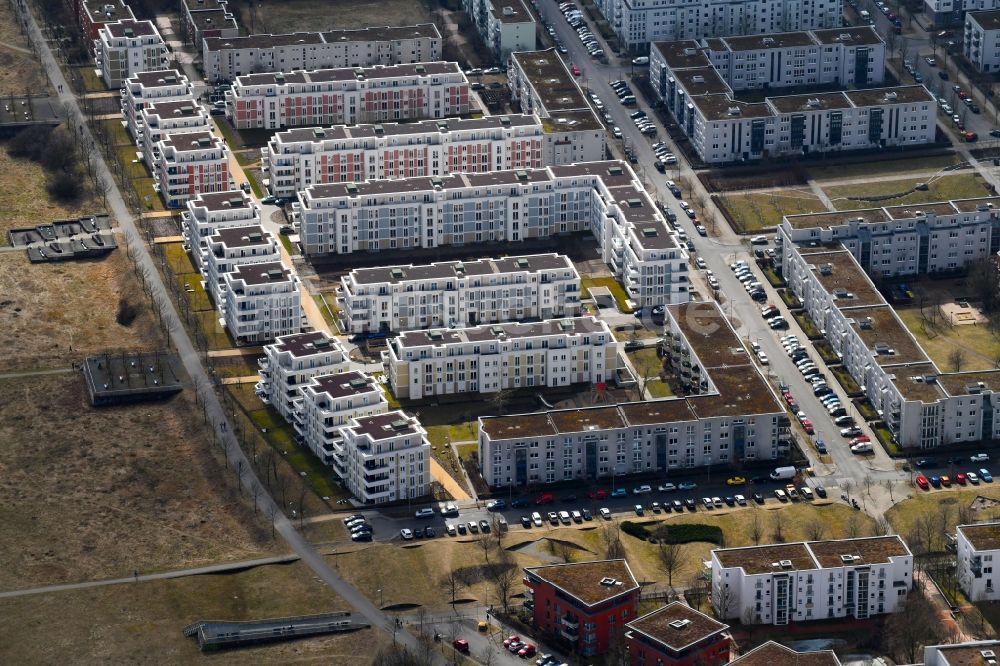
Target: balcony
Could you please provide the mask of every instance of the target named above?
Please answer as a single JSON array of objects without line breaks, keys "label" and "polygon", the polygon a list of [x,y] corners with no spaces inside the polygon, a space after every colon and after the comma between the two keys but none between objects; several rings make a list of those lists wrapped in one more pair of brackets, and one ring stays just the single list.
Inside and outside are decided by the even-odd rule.
[{"label": "balcony", "polygon": [[579,620],[571,616],[564,616],[560,618],[560,623],[563,628],[570,630],[574,633],[578,632],[579,626]]}]

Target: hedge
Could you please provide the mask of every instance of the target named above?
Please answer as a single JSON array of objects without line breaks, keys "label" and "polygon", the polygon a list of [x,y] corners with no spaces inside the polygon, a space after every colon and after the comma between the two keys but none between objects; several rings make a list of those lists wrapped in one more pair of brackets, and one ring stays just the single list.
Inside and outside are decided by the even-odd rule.
[{"label": "hedge", "polygon": [[688,524],[666,525],[658,527],[655,531],[651,531],[647,526],[629,521],[624,521],[621,525],[621,530],[629,535],[642,540],[653,541],[662,541],[666,543],[680,544],[696,542],[708,542],[723,546],[724,538],[721,528],[717,526],[702,524]]},{"label": "hedge", "polygon": [[640,524],[635,523],[631,521],[624,521],[621,525],[621,530],[627,534],[641,540],[647,540],[651,533],[648,528]]}]

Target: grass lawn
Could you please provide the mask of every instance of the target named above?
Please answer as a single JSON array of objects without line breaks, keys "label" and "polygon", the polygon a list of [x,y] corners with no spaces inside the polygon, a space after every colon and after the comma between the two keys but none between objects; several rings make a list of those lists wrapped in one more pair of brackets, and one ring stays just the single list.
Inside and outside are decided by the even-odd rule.
[{"label": "grass lawn", "polygon": [[[0,633],[7,637],[0,645],[0,662],[11,664],[44,663],[145,663],[204,664],[209,658],[199,651],[197,641],[183,636],[179,629],[199,619],[253,620],[351,609],[336,594],[318,581],[306,565],[299,563],[265,566],[226,575],[209,575],[54,593],[0,600]],[[358,632],[217,652],[210,657],[211,662],[225,665],[274,663],[291,664],[321,663],[339,666],[370,663],[374,654],[392,641],[383,631],[369,629]],[[60,617],[60,631],[50,631],[51,617]]]},{"label": "grass lawn", "polygon": [[[841,210],[933,202],[955,199],[982,197],[989,194],[984,187],[984,181],[978,174],[970,173],[948,175],[929,180],[925,177],[885,180],[872,179],[864,183],[823,187],[826,193],[837,208]],[[877,201],[857,200],[858,197],[874,197],[906,192],[921,182],[926,182],[929,188],[925,191],[913,191],[906,195]]]},{"label": "grass lawn", "polygon": [[85,65],[77,68],[84,83],[84,88],[85,92],[104,92],[109,90],[109,88],[101,77],[97,74],[95,66],[91,65]]},{"label": "grass lawn", "polygon": [[257,362],[258,357],[254,356],[239,356],[237,357],[217,357],[209,359],[214,370],[217,375],[224,378],[235,377],[242,377],[260,374],[260,368]]},{"label": "grass lawn", "polygon": [[474,459],[478,457],[478,444],[474,443],[467,443],[463,444],[455,445],[460,459]]},{"label": "grass lawn", "polygon": [[808,190],[785,189],[763,192],[732,193],[720,195],[720,200],[738,227],[737,232],[754,232],[775,227],[780,224],[784,215],[826,211],[826,207],[815,194]]},{"label": "grass lawn", "polygon": [[206,338],[207,342],[207,346],[209,350],[218,350],[234,348],[235,344],[225,328],[219,323],[219,313],[213,309],[195,312],[195,316],[198,321],[199,327]]},{"label": "grass lawn", "polygon": [[990,333],[986,325],[961,325],[952,327],[945,323],[936,324],[924,323],[919,307],[896,309],[901,319],[925,351],[940,368],[949,372],[953,370],[949,355],[957,348],[963,350],[965,356],[961,371],[986,370],[993,370],[996,359],[1000,357],[1000,342]]},{"label": "grass lawn", "polygon": [[878,178],[911,172],[937,171],[945,167],[958,163],[960,159],[956,153],[944,155],[895,160],[870,161],[860,160],[855,164],[839,164],[835,166],[807,165],[807,169],[810,177],[818,181],[864,177]]},{"label": "grass lawn", "polygon": [[[30,91],[34,94],[45,94],[49,92],[49,84],[39,59],[31,54],[9,48],[0,48],[0,88],[4,95],[13,94],[22,94],[26,91]],[[5,2],[0,9],[0,43],[27,50],[27,44],[21,32],[11,4]]]},{"label": "grass lawn", "polygon": [[819,330],[809,316],[804,312],[793,316],[801,328],[804,334],[811,340],[815,340],[823,337]]},{"label": "grass lawn", "polygon": [[135,153],[138,149],[133,143],[121,120],[113,119],[97,120],[96,123],[102,127],[108,136],[112,146],[129,146],[131,155],[130,160],[135,158]]},{"label": "grass lawn", "polygon": [[293,244],[290,239],[288,234],[278,233],[278,238],[280,242],[288,254],[292,256],[299,254],[298,250]]},{"label": "grass lawn", "polygon": [[663,360],[659,357],[655,348],[645,348],[626,352],[626,353],[632,364],[640,375],[647,374],[654,376],[661,373],[663,366]]},{"label": "grass lawn", "polygon": [[430,22],[430,18],[424,4],[403,0],[331,0],[324,4],[323,18],[318,20],[313,0],[260,0],[256,3],[258,8],[253,18],[246,6],[241,8],[237,20],[240,25],[255,32],[286,33],[298,31],[309,31],[359,28],[373,26],[413,25]]},{"label": "grass lawn", "polygon": [[478,437],[478,428],[477,421],[469,421],[458,424],[427,426],[428,436],[428,441],[433,445],[444,445],[448,443],[472,441],[477,441]]},{"label": "grass lawn", "polygon": [[197,273],[197,272],[188,253],[184,249],[182,242],[162,244],[165,254],[167,263],[172,273],[176,275],[183,275]]},{"label": "grass lawn", "polygon": [[628,296],[621,284],[614,277],[591,277],[581,276],[582,295],[583,299],[589,297],[589,289],[592,287],[605,287],[609,288],[615,300],[619,310],[623,313],[628,314],[634,312],[627,304]]},{"label": "grass lawn", "polygon": [[[948,507],[955,517],[948,523],[948,529],[952,531],[957,519],[958,507],[962,505],[968,506],[978,495],[1000,500],[1000,487],[995,484],[982,484],[966,489],[954,485],[952,489],[927,491],[915,490],[915,495],[894,505],[885,514],[896,532],[905,538],[912,533],[919,518],[924,515],[940,513],[942,507]],[[972,513],[972,520],[979,522],[1000,517],[1000,511],[995,510],[986,514]]]},{"label": "grass lawn", "polygon": [[320,311],[324,319],[334,333],[338,334],[342,333],[337,317],[335,316],[337,311],[336,306],[331,304],[322,294],[313,294],[312,297]]},{"label": "grass lawn", "polygon": [[674,395],[668,383],[658,378],[649,380],[645,388],[652,398],[664,398],[671,397]]}]

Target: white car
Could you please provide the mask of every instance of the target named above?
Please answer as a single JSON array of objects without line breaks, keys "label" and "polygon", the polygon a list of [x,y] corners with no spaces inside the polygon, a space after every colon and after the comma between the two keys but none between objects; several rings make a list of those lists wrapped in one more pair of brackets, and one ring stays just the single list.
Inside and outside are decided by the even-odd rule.
[{"label": "white car", "polygon": [[665,483],[658,486],[658,492],[671,492],[677,490],[676,486],[672,483]]},{"label": "white car", "polygon": [[767,354],[762,351],[757,354],[759,362],[763,365],[769,365],[769,360]]},{"label": "white car", "polygon": [[419,510],[415,512],[415,517],[419,519],[428,518],[434,517],[435,513],[433,509],[428,507]]},{"label": "white car", "polygon": [[984,453],[979,453],[970,457],[971,462],[983,462],[989,460],[988,454]]},{"label": "white car", "polygon": [[533,512],[531,515],[531,519],[534,526],[539,527],[543,526],[543,518],[539,512]]},{"label": "white car", "polygon": [[648,485],[642,485],[633,489],[633,494],[637,495],[651,493],[653,489]]},{"label": "white car", "polygon": [[707,265],[705,261],[702,257],[698,257],[695,262],[698,269],[706,269]]},{"label": "white car", "polygon": [[623,137],[621,129],[617,126],[613,127],[612,133],[615,138],[620,139]]},{"label": "white car", "polygon": [[645,56],[641,56],[632,59],[632,64],[638,66],[649,65],[649,58]]},{"label": "white car", "polygon": [[400,529],[400,535],[403,540],[413,540],[414,536],[413,531],[407,528]]},{"label": "white car", "polygon": [[603,507],[598,511],[601,517],[606,520],[610,520],[612,516],[611,512],[607,507]]}]

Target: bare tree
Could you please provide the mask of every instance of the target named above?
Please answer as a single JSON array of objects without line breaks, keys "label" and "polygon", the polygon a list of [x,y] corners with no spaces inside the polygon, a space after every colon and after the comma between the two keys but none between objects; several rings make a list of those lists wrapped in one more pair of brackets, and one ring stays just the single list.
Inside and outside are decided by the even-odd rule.
[{"label": "bare tree", "polygon": [[481,533],[476,540],[476,543],[483,552],[486,564],[489,564],[489,556],[490,550],[495,546],[495,542],[490,533]]},{"label": "bare tree", "polygon": [[621,559],[625,557],[625,550],[621,538],[621,534],[619,526],[617,522],[605,522],[601,529],[601,541],[604,546],[605,556],[606,559]]},{"label": "bare tree", "polygon": [[902,608],[888,617],[884,625],[883,634],[887,650],[899,663],[913,663],[917,661],[923,646],[939,643],[945,638],[946,633],[933,602],[925,594],[921,585],[917,585],[910,592]]},{"label": "bare tree", "polygon": [[867,473],[863,478],[863,482],[865,486],[866,493],[870,499],[871,497],[871,487],[874,482],[874,480],[871,474]]},{"label": "bare tree", "polygon": [[808,540],[813,541],[819,541],[823,538],[825,527],[822,521],[816,518],[806,525],[806,532]]},{"label": "bare tree", "polygon": [[965,354],[963,350],[959,348],[954,348],[948,355],[948,361],[954,373],[961,372],[965,359]]},{"label": "bare tree", "polygon": [[854,486],[852,479],[843,479],[839,484],[845,495],[850,499],[851,492]]},{"label": "bare tree", "polygon": [[512,390],[503,388],[491,395],[490,400],[492,407],[496,410],[497,414],[503,414],[512,397]]},{"label": "bare tree", "polygon": [[760,511],[755,504],[751,513],[750,536],[754,544],[755,545],[759,545],[764,533],[764,527]]},{"label": "bare tree", "polygon": [[861,530],[861,525],[856,513],[852,513],[847,519],[846,530],[849,538],[856,538],[860,536]]},{"label": "bare tree", "polygon": [[727,583],[720,581],[717,583],[713,582],[712,587],[712,605],[718,617],[723,620],[729,617],[735,599]]},{"label": "bare tree", "polygon": [[914,530],[917,534],[920,542],[924,548],[923,554],[927,554],[935,551],[935,545],[938,540],[938,531],[936,519],[929,511],[918,516],[914,524]]},{"label": "bare tree", "polygon": [[874,528],[876,536],[887,536],[892,534],[892,527],[887,518],[883,515],[879,515],[875,520]]},{"label": "bare tree", "polygon": [[510,601],[517,582],[519,578],[517,566],[512,563],[508,563],[504,562],[499,565],[494,565],[493,570],[492,581],[494,590],[505,615],[510,615]]},{"label": "bare tree", "polygon": [[782,510],[777,510],[772,512],[771,520],[772,532],[772,538],[775,543],[783,543],[785,540],[785,535],[784,531],[785,527],[785,518]]},{"label": "bare tree", "polygon": [[890,501],[894,504],[894,492],[895,484],[894,480],[886,478],[883,482],[883,486],[887,491],[890,495]]},{"label": "bare tree", "polygon": [[669,543],[664,539],[660,539],[657,548],[657,560],[660,567],[666,575],[668,579],[668,584],[672,589],[672,578],[682,563],[681,552],[681,544],[677,543]]}]

